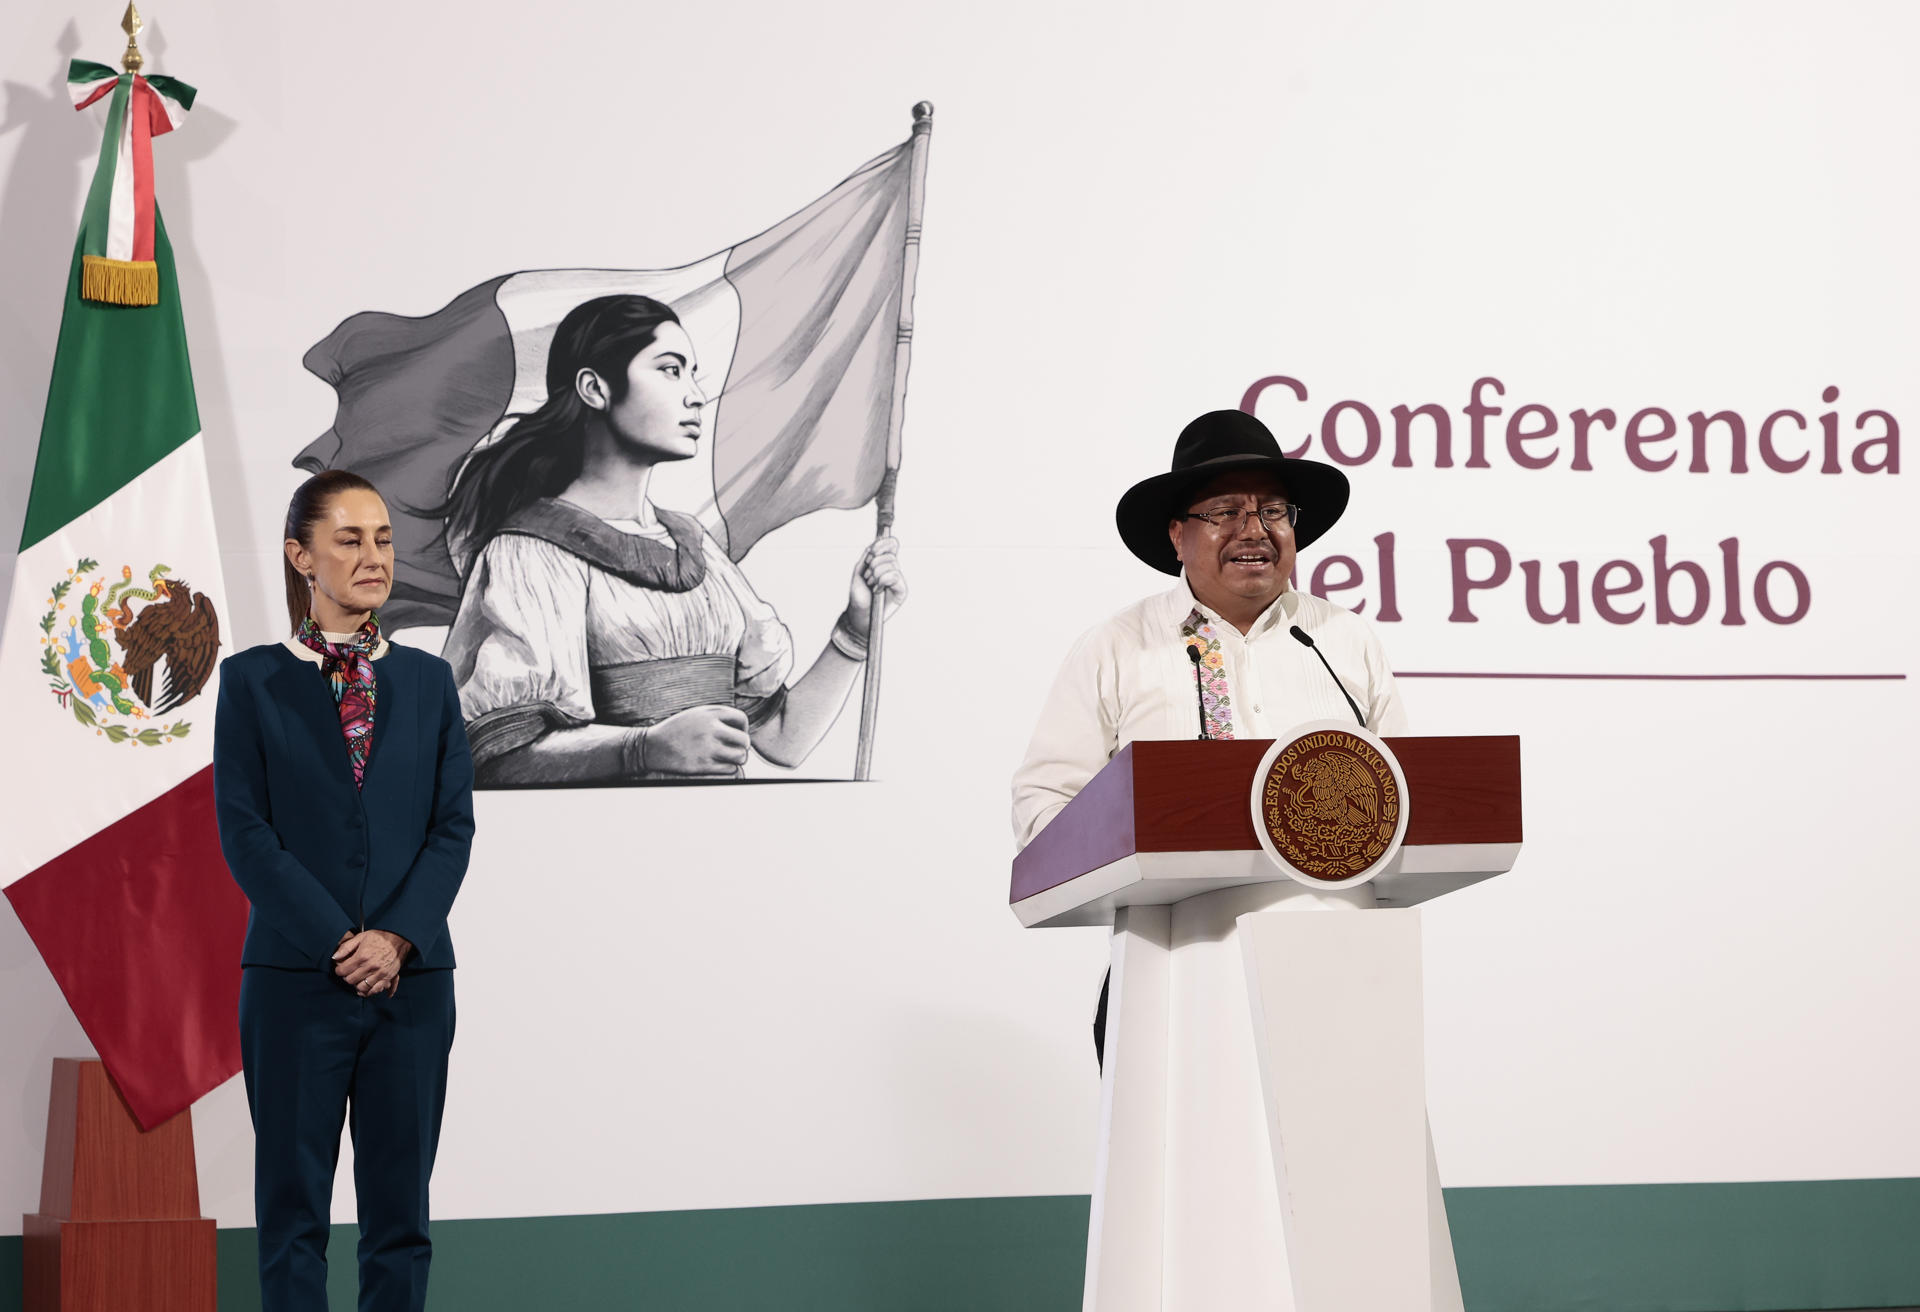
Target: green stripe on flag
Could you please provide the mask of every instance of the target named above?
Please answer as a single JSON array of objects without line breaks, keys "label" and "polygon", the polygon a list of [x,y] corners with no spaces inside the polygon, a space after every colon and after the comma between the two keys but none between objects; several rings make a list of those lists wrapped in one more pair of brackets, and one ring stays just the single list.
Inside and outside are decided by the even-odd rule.
[{"label": "green stripe on flag", "polygon": [[[82,245],[76,242],[41,436],[20,544],[23,552],[112,495],[200,432],[172,250],[162,220],[155,210],[155,253],[160,283],[159,305],[134,307],[89,302],[80,298]],[[126,91],[116,90],[116,105]]]},{"label": "green stripe on flag", "polygon": [[89,85],[122,75],[109,65],[93,61],[76,59],[70,61],[68,79],[69,83]]},{"label": "green stripe on flag", "polygon": [[151,88],[179,104],[182,110],[190,112],[198,92],[195,87],[169,75],[155,74],[146,77],[146,81]]},{"label": "green stripe on flag", "polygon": [[100,156],[83,211],[81,226],[82,251],[86,254],[104,257],[106,253],[111,201],[118,164],[118,151],[130,99],[131,75],[123,76],[111,97]]}]

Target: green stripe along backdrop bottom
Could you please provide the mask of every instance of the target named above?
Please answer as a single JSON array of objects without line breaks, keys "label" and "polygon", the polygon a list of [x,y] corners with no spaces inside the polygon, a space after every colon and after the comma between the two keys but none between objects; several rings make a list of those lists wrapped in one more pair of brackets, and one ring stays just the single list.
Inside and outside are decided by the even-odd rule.
[{"label": "green stripe along backdrop bottom", "polygon": [[[1085,1195],[938,1200],[436,1222],[431,1307],[469,1312],[519,1312],[523,1309],[780,1309],[784,1312],[1068,1312],[1079,1307],[1089,1199]],[[1920,1304],[1920,1179],[1797,1182],[1475,1188],[1446,1191],[1468,1312],[1801,1312],[1813,1309],[1910,1308]],[[254,1230],[220,1232],[221,1312],[258,1310]],[[354,1227],[335,1225],[330,1248],[332,1308],[352,1308]],[[0,1238],[0,1312],[19,1309],[19,1240]]]}]

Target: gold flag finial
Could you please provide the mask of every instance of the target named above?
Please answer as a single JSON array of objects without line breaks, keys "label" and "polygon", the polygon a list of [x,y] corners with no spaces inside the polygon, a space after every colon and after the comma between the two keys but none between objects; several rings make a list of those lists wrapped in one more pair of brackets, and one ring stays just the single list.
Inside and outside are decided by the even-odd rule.
[{"label": "gold flag finial", "polygon": [[130,2],[120,25],[128,37],[128,44],[121,61],[124,72],[138,75],[144,63],[144,59],[137,45],[137,36],[144,26],[143,22],[134,4]]}]

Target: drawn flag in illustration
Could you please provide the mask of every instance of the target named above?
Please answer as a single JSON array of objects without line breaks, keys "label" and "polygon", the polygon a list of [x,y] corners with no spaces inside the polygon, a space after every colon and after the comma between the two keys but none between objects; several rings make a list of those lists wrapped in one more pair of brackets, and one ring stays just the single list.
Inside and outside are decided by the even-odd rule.
[{"label": "drawn flag in illustration", "polygon": [[0,704],[10,733],[4,775],[10,825],[0,862],[0,884],[139,1122],[150,1128],[238,1071],[238,953],[248,907],[221,858],[212,802],[211,755],[218,656],[226,607],[203,447],[171,247],[153,200],[150,142],[181,122],[196,93],[184,84],[74,60],[69,76],[78,108],[105,101],[108,127],[75,249],[11,596],[0,630]]},{"label": "drawn flag in illustration", "polygon": [[553,270],[512,273],[473,287],[433,314],[415,319],[377,311],[355,314],[307,353],[304,364],[338,393],[335,425],[294,460],[302,469],[348,468],[367,477],[387,494],[396,529],[396,587],[383,615],[395,626],[449,624],[457,607],[461,582],[437,521],[406,514],[406,508],[438,505],[468,453],[544,403],[547,347],[562,316],[581,301],[612,293],[639,293],[672,304],[693,341],[711,404],[699,459],[667,470],[652,488],[655,501],[696,510],[735,561],[778,526],[817,509],[861,507],[874,499],[888,470],[913,159],[911,140],[867,163],[825,196],[765,232],[693,264],[666,270]]}]

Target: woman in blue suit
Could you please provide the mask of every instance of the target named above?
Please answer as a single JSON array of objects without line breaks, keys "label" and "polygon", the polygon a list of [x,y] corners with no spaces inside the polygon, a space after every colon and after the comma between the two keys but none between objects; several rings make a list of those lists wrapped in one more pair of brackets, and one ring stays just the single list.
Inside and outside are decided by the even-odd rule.
[{"label": "woman in blue suit", "polygon": [[441,1122],[455,1015],[452,947],[445,922],[466,870],[473,831],[471,759],[451,672],[439,658],[385,641],[376,612],[392,589],[394,552],[386,505],[365,478],[328,470],[295,491],[286,519],[285,574],[291,637],[249,649],[222,662],[215,736],[214,777],[222,852],[252,906],[244,948],[240,1014],[243,1063],[256,1140],[256,1210],[264,1312],[325,1312],[330,1199],[343,1119],[353,1128],[362,1312],[417,1312],[424,1307],[429,1264],[428,1187]]}]

